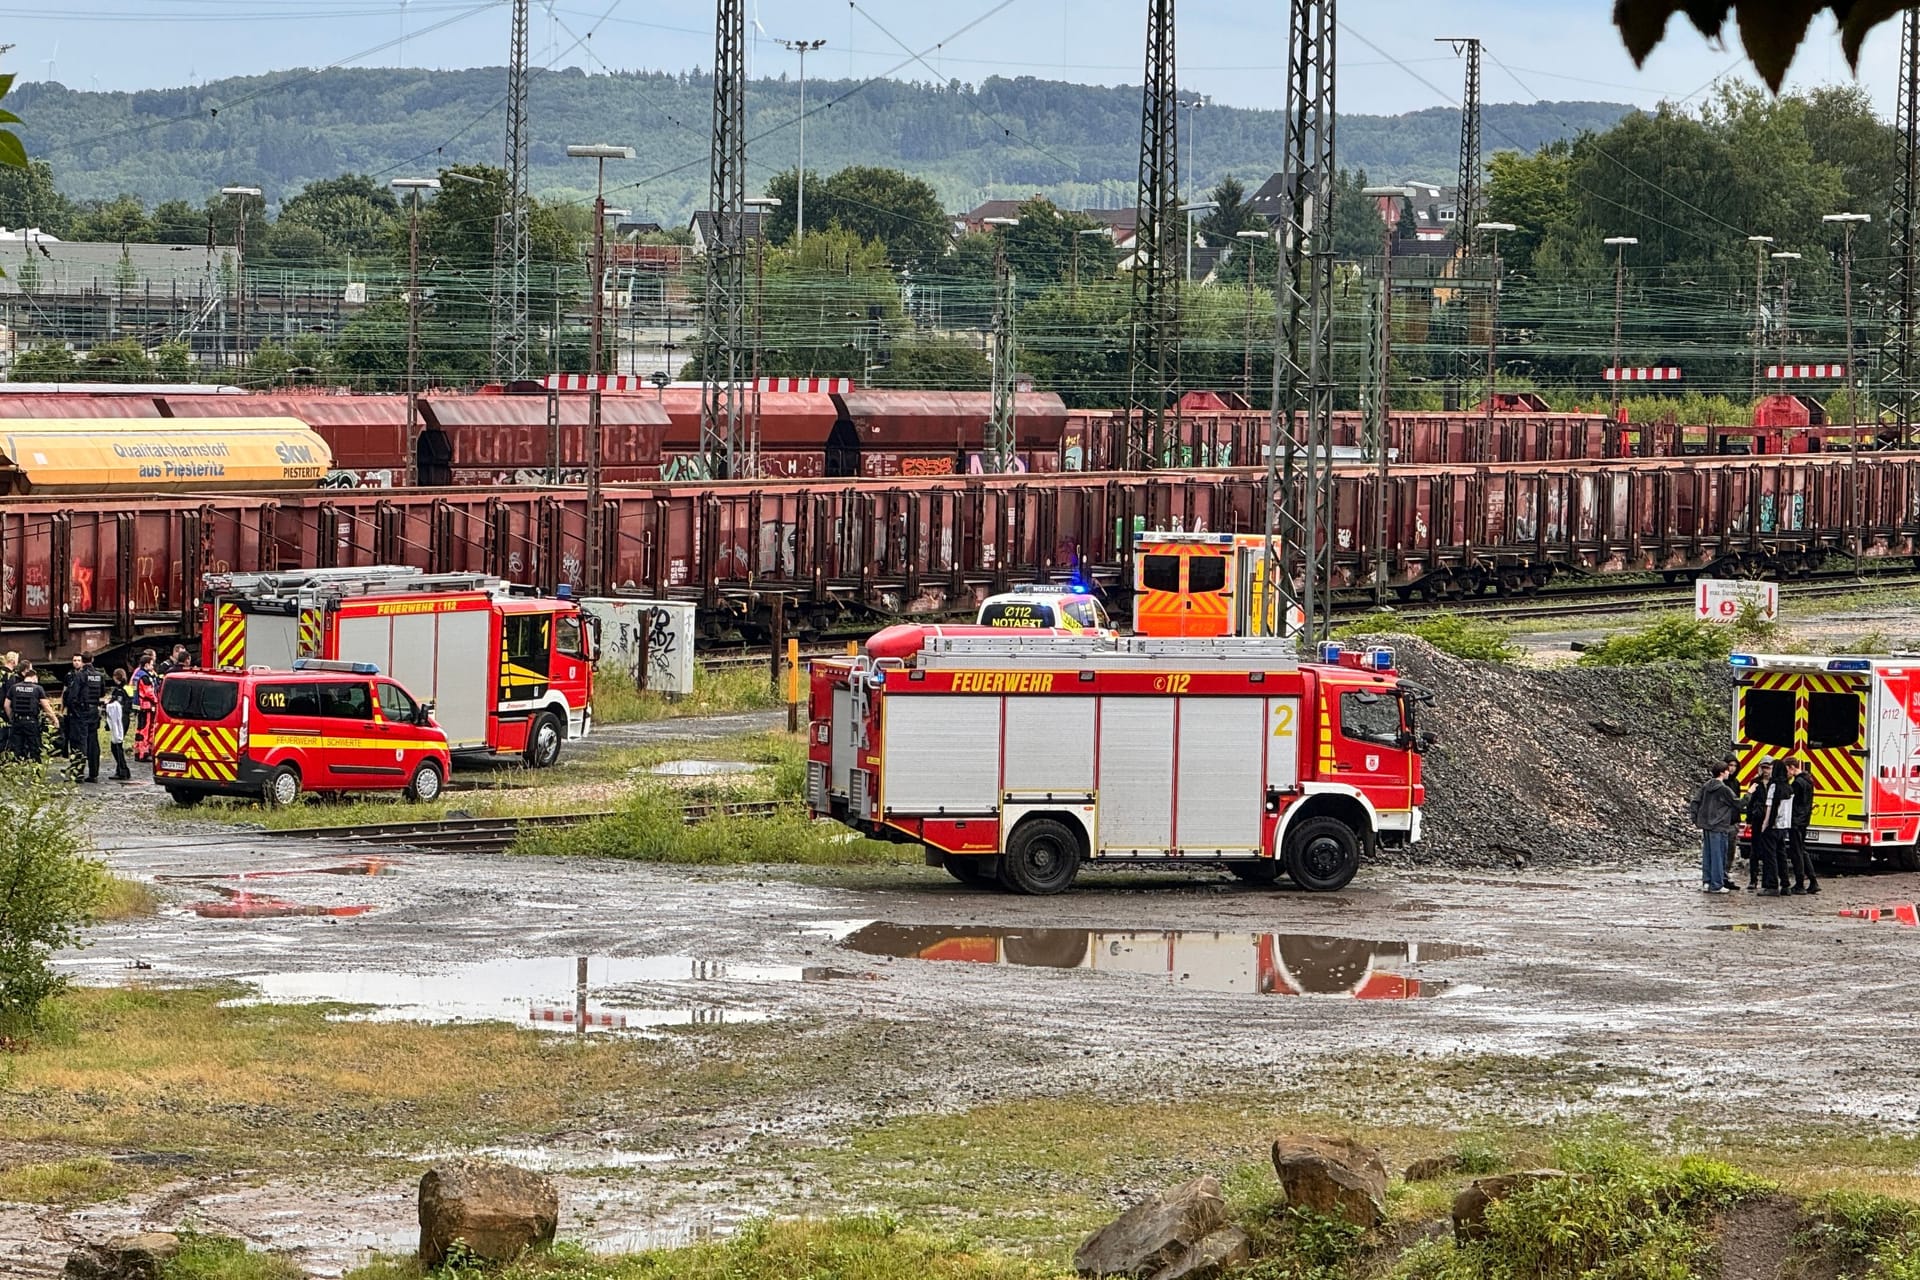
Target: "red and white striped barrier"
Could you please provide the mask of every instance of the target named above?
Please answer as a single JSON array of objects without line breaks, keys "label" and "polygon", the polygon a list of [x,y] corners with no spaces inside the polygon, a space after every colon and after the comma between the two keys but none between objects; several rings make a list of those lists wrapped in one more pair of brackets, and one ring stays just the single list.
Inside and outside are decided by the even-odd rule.
[{"label": "red and white striped barrier", "polygon": [[764,393],[841,394],[853,390],[853,381],[848,378],[768,377],[760,379],[759,389]]},{"label": "red and white striped barrier", "polygon": [[1608,382],[1679,382],[1682,378],[1682,370],[1678,367],[1662,366],[1658,367],[1608,367],[1603,372],[1604,380]]},{"label": "red and white striped barrier", "polygon": [[549,374],[543,379],[546,390],[569,392],[600,390],[604,391],[637,391],[654,389],[646,378],[634,375],[601,375],[597,377],[585,374]]},{"label": "red and white striped barrier", "polygon": [[[578,1011],[573,1008],[530,1006],[528,1014],[529,1021],[575,1025]],[[585,1015],[584,1022],[585,1026],[623,1029],[628,1025],[625,1014],[600,1013],[589,1011]]]},{"label": "red and white striped barrier", "polygon": [[1772,380],[1797,379],[1843,379],[1847,377],[1847,366],[1843,363],[1830,364],[1795,364],[1767,366],[1766,377]]}]

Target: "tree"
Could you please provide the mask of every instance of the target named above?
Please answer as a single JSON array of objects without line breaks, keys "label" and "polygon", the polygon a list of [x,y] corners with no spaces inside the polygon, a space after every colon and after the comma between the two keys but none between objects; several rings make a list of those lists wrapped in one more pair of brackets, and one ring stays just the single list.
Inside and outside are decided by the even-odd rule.
[{"label": "tree", "polygon": [[[877,240],[886,246],[888,262],[896,269],[923,270],[945,254],[951,241],[951,222],[934,188],[925,181],[894,169],[868,166],[846,167],[823,181],[809,171],[807,185],[809,233],[838,226],[865,240]],[[768,214],[768,229],[771,240],[782,244],[793,236],[797,212],[797,172],[790,170],[774,176],[767,193],[782,203]]]},{"label": "tree", "polygon": [[86,377],[103,381],[136,382],[149,382],[154,380],[154,367],[138,340],[131,338],[122,338],[96,344],[88,353],[81,365],[81,371]]},{"label": "tree", "polygon": [[264,245],[256,249],[250,247],[249,255],[284,262],[321,263],[329,257],[329,248],[324,236],[316,229],[302,224],[281,222],[274,225]]},{"label": "tree", "polygon": [[68,238],[72,232],[76,214],[73,205],[55,186],[51,167],[45,160],[36,160],[23,167],[0,167],[0,223],[13,227],[35,227],[53,236]]},{"label": "tree", "polygon": [[110,201],[93,203],[83,208],[74,221],[69,238],[82,241],[132,243],[152,243],[154,227],[141,201],[135,196],[124,194]]},{"label": "tree", "polygon": [[1266,219],[1256,211],[1247,197],[1246,187],[1235,177],[1229,176],[1210,192],[1208,198],[1218,206],[1199,221],[1198,230],[1209,246],[1227,246],[1244,230],[1268,230]]},{"label": "tree", "polygon": [[1490,158],[1487,191],[1489,220],[1510,223],[1518,229],[1501,235],[1501,255],[1510,272],[1530,276],[1534,271],[1534,254],[1547,236],[1564,236],[1572,229],[1579,212],[1571,186],[1572,145],[1563,141],[1544,147],[1529,157],[1510,151],[1498,151]]},{"label": "tree", "polygon": [[1333,228],[1334,250],[1337,258],[1351,260],[1381,254],[1386,230],[1377,198],[1364,195],[1369,179],[1364,168],[1350,172],[1343,169],[1336,174],[1334,188]]},{"label": "tree", "polygon": [[101,865],[83,856],[85,824],[69,794],[48,785],[40,769],[16,764],[0,769],[0,1029],[17,1035],[38,1025],[44,1002],[59,991],[64,981],[50,966],[53,953],[78,944],[82,928],[93,916],[108,889],[108,877]]},{"label": "tree", "polygon": [[894,346],[888,364],[875,374],[875,384],[882,387],[916,389],[983,390],[990,385],[990,363],[978,344],[956,338],[928,337],[900,343]]},{"label": "tree", "polygon": [[337,178],[311,182],[284,204],[275,231],[298,225],[318,233],[328,253],[366,255],[392,246],[394,234],[405,218],[399,202],[391,190],[367,175],[349,173]]},{"label": "tree", "polygon": [[9,371],[9,380],[16,382],[71,381],[78,371],[78,363],[72,351],[61,343],[42,343],[16,355]]},{"label": "tree", "polygon": [[151,233],[154,243],[199,245],[207,243],[209,232],[209,216],[205,210],[194,206],[184,200],[169,200],[155,206],[150,219]]},{"label": "tree", "polygon": [[138,284],[139,277],[127,246],[123,243],[120,257],[114,268],[114,281],[116,289],[124,295]]},{"label": "tree", "polygon": [[[1100,224],[1078,213],[1064,213],[1043,197],[1022,202],[1017,211],[1018,226],[1001,228],[992,234],[1005,236],[1008,264],[1023,287],[1069,281],[1077,274],[1081,281],[1111,277],[1117,268],[1117,255],[1111,238]],[[1082,231],[1102,233],[1081,236]]]},{"label": "tree", "polygon": [[175,339],[162,344],[156,349],[153,359],[156,377],[161,381],[174,382],[193,381],[194,371],[191,347],[186,341]]}]

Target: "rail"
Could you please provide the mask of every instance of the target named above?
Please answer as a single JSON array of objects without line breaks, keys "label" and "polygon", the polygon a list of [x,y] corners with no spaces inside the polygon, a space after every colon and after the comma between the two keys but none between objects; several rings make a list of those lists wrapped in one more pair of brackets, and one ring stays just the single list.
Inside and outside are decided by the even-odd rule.
[{"label": "rail", "polygon": [[[470,853],[500,853],[510,848],[523,831],[544,828],[563,828],[614,816],[616,811],[605,810],[592,812],[504,817],[453,818],[438,820],[292,828],[269,832],[273,838],[318,840],[331,839],[383,847],[408,847],[435,854]],[[698,803],[681,806],[682,820],[689,825],[717,817],[771,817],[782,808],[782,801],[747,801]]]}]

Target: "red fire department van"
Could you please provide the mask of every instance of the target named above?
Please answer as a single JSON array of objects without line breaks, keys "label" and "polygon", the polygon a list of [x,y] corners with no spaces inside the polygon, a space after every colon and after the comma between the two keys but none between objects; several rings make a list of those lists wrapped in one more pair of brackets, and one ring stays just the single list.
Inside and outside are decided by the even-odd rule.
[{"label": "red fire department van", "polygon": [[1303,888],[1327,892],[1346,886],[1373,845],[1418,841],[1423,790],[1419,753],[1433,738],[1416,730],[1416,707],[1430,696],[1393,673],[1391,652],[1323,646],[1318,663],[1299,663],[1288,641],[1250,638],[1199,640],[1009,635],[931,638],[909,661],[857,657],[814,662],[811,670],[809,807],[875,837],[923,844],[929,858],[966,882],[991,881],[1031,895],[1065,891],[1084,862],[1223,865],[1244,881],[1270,884],[1284,872]]},{"label": "red fire department van", "polygon": [[203,665],[211,669],[286,668],[301,656],[372,664],[433,702],[452,751],[522,755],[533,768],[556,763],[564,741],[590,732],[593,683],[591,634],[577,602],[567,598],[545,598],[483,574],[427,574],[403,566],[248,575],[208,575],[203,588]]},{"label": "red fire department van", "polygon": [[404,789],[409,798],[425,802],[438,798],[451,768],[447,737],[434,720],[432,703],[423,702],[369,664],[299,659],[290,671],[255,668],[240,672],[172,672],[160,682],[158,715],[153,734],[155,779],[179,805],[191,805],[208,795],[253,796],[279,808],[293,804],[305,790],[332,792]]}]

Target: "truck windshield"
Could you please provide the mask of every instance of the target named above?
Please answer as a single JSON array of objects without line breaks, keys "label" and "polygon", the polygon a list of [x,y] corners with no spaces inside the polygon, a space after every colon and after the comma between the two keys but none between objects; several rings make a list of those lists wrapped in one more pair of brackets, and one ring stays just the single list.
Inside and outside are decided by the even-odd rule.
[{"label": "truck windshield", "polygon": [[182,721],[223,721],[232,715],[238,706],[239,692],[238,684],[230,680],[217,680],[170,676],[162,681],[160,701],[163,713],[171,719]]}]

